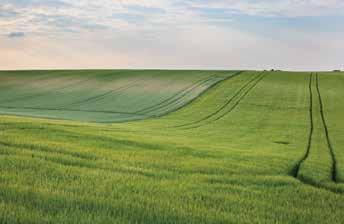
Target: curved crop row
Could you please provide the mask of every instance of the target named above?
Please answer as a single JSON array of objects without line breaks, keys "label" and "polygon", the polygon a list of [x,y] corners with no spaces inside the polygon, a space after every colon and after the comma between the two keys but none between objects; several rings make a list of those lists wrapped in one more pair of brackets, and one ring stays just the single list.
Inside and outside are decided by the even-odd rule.
[{"label": "curved crop row", "polygon": [[[246,95],[253,89],[264,76],[264,72],[262,72],[257,75],[251,79],[246,83],[229,99],[217,110],[210,114],[198,120],[188,123],[176,126],[174,126],[175,128],[190,129],[200,127],[220,119],[227,114],[234,110],[235,108]],[[243,94],[231,108],[223,114],[221,115],[220,113],[226,110],[231,103],[235,101],[235,99],[241,94]],[[246,88],[251,85],[252,83],[252,86],[245,91]],[[193,126],[196,125],[198,126]]]},{"label": "curved crop row", "polygon": [[[31,71],[23,72],[0,72],[0,77],[12,85],[7,88],[0,88],[0,113],[24,116],[29,116],[59,119],[90,121],[94,122],[114,121],[131,120],[133,114],[144,118],[161,116],[184,106],[210,87],[236,73],[232,71],[186,71],[138,70],[85,70],[83,71],[54,71],[43,77],[40,72]],[[23,85],[23,74],[28,81],[26,86]],[[109,114],[104,117],[96,112]],[[128,119],[123,116],[128,113]]]},{"label": "curved crop row", "polygon": [[186,91],[182,94],[179,96],[173,99],[167,104],[163,106],[161,106],[149,112],[144,113],[147,114],[152,113],[156,116],[158,116],[167,112],[171,109],[169,108],[180,108],[180,104],[182,107],[186,103],[188,102],[188,98],[192,99],[192,94],[193,94],[199,91],[203,91],[204,89],[208,89],[213,84],[218,82],[222,80],[222,79],[211,78],[201,84],[193,87],[193,88]]},{"label": "curved crop row", "polygon": [[[9,103],[7,102],[13,103],[13,102],[22,100],[31,99],[46,95],[48,93],[44,92],[39,92],[37,93],[30,93],[19,96],[9,99],[1,101],[0,100],[1,105],[3,103]],[[57,92],[65,90],[76,85],[79,85],[86,82],[90,81],[93,78],[86,78],[88,79],[77,80],[79,81],[69,83],[65,85],[54,88],[52,88],[48,91],[57,91]],[[48,83],[47,85],[49,85]]]},{"label": "curved crop row", "polygon": [[140,80],[141,79],[137,79],[125,85],[105,92],[94,96],[89,97],[85,99],[80,100],[76,102],[71,103],[67,105],[60,107],[61,109],[64,108],[71,106],[81,105],[87,103],[95,102],[109,95],[113,94],[117,94],[121,92],[125,91],[134,86],[137,85]]},{"label": "curved crop row", "polygon": [[[193,90],[201,85],[202,85],[209,81],[212,77],[207,77],[207,78],[200,80],[199,80],[194,83],[193,83],[170,97],[152,106],[147,107],[140,110],[136,111],[136,113],[148,113],[156,110],[160,108],[168,106],[170,103],[181,98],[184,95],[188,93],[189,92],[193,91]],[[180,96],[181,94],[182,96]]]}]

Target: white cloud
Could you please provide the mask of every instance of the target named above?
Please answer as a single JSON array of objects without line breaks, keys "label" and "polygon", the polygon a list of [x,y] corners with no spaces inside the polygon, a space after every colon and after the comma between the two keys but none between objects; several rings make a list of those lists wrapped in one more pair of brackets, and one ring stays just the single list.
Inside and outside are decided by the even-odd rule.
[{"label": "white cloud", "polygon": [[[0,0],[0,69],[17,68],[134,68],[142,67],[171,68],[211,68],[244,69],[278,67],[284,69],[332,69],[340,66],[344,57],[344,30],[333,33],[324,32],[320,29],[314,33],[300,32],[288,27],[265,31],[277,35],[267,35],[253,31],[249,32],[239,28],[217,24],[223,22],[221,18],[214,17],[206,10],[213,9],[221,9],[222,13],[277,17],[327,15],[335,15],[344,12],[342,1],[330,0],[288,0],[260,1],[244,0],[240,1],[228,0],[201,1],[135,0],[103,0],[99,1],[81,0],[48,0],[8,1]],[[26,33],[24,38],[7,38],[10,33]],[[225,22],[231,21],[225,18]]]},{"label": "white cloud", "polygon": [[[342,66],[342,58],[344,58],[344,47],[341,36],[336,36],[324,34],[318,36],[292,33],[287,39],[271,39],[232,29],[224,29],[220,27],[202,25],[187,29],[180,29],[168,30],[152,37],[143,37],[139,35],[128,34],[114,35],[105,35],[101,37],[94,33],[90,33],[83,37],[77,36],[39,37],[29,37],[12,40],[0,37],[0,46],[1,52],[0,69],[18,68],[128,68],[197,68],[208,69],[212,68],[223,69],[265,69],[274,68],[298,70],[313,70],[333,69]],[[331,38],[331,42],[327,41]]]},{"label": "white cloud", "polygon": [[248,0],[226,0],[202,1],[192,1],[186,1],[191,7],[207,9],[211,8],[216,9],[228,10],[230,12],[246,14],[250,15],[271,16],[286,16],[290,17],[303,16],[316,16],[333,15],[344,14],[344,1],[340,0],[254,0],[256,1]]},{"label": "white cloud", "polygon": [[[176,0],[104,0],[97,1],[83,0],[76,1],[72,0],[29,0],[25,1],[19,0],[0,0],[0,23],[2,27],[0,34],[6,34],[18,30],[28,33],[43,33],[50,34],[54,32],[62,32],[64,27],[66,32],[74,31],[79,32],[85,30],[93,30],[99,28],[115,30],[132,30],[139,29],[154,30],[175,27],[182,27],[214,21],[221,22],[221,16],[229,16],[235,14],[240,14],[264,16],[293,17],[301,16],[344,15],[344,1],[340,0],[257,0],[214,0],[210,1],[198,0],[188,0],[184,1]],[[209,13],[209,9],[221,9],[216,15]]]}]

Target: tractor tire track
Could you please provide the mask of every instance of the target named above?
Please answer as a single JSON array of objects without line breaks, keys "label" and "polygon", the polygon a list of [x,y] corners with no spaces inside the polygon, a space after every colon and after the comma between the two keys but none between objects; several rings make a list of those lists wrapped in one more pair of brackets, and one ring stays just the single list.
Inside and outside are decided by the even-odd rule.
[{"label": "tractor tire track", "polygon": [[207,78],[200,80],[199,80],[194,83],[193,83],[177,93],[162,101],[157,104],[140,110],[134,112],[143,113],[148,113],[155,110],[155,108],[164,107],[164,106],[161,106],[167,103],[166,107],[167,106],[169,105],[168,101],[169,101],[186,91],[190,89],[190,88],[193,89],[198,86],[210,80],[213,77],[207,77]]},{"label": "tractor tire track", "polygon": [[[191,91],[199,86],[200,86],[200,81],[203,85],[203,82],[207,82],[212,79],[215,78],[217,78],[217,75],[214,75],[207,78],[200,80],[199,80],[192,84],[187,87],[168,99],[164,100],[164,102],[159,103],[159,105],[160,105],[172,99],[178,95],[184,93],[182,92],[189,90],[187,89],[192,88],[192,90]],[[242,73],[242,71],[238,71],[231,75],[223,78],[224,79],[215,82],[208,87],[208,89],[212,87],[221,82],[234,77],[237,76]],[[198,96],[192,99],[191,100],[189,103],[193,102],[195,99],[199,97],[199,94]],[[150,107],[148,108],[151,108],[157,106],[158,106],[158,104]],[[165,107],[169,106],[172,103],[168,103]],[[177,100],[177,101],[182,98],[180,97],[178,97]],[[136,112],[142,113],[141,109],[140,111],[138,111]],[[143,112],[146,113],[147,113],[147,111]],[[197,85],[196,86],[196,87],[193,86]],[[202,92],[204,92],[203,90]],[[148,109],[147,107],[146,109]],[[175,111],[174,109],[173,111]],[[150,110],[149,112],[151,112]]]},{"label": "tractor tire track", "polygon": [[327,143],[332,162],[331,178],[333,182],[337,182],[337,171],[336,164],[337,164],[335,155],[334,150],[331,143],[329,135],[328,126],[325,117],[324,112],[324,108],[322,99],[319,86],[319,81],[318,74],[316,74],[316,88],[319,100],[320,108],[320,112],[321,118],[323,125]]},{"label": "tractor tire track", "polygon": [[[13,102],[20,100],[30,99],[35,98],[46,95],[48,93],[46,92],[39,92],[41,93],[28,94],[24,94],[21,96],[16,97],[12,99],[9,99],[1,101],[0,104],[4,103]],[[82,83],[86,82],[94,78],[92,77],[93,78],[89,77],[91,78],[84,79],[76,82],[70,83],[61,87],[54,89],[51,90],[55,91],[59,91],[64,90],[72,86],[81,84]]]},{"label": "tractor tire track", "polygon": [[262,73],[260,73],[251,79],[240,88],[231,98],[227,100],[225,104],[222,105],[219,109],[203,118],[195,121],[193,122],[188,123],[176,126],[171,127],[173,128],[183,128],[189,126],[190,126],[201,123],[201,122],[206,121],[212,118],[222,111],[238,96],[244,91],[244,89],[252,83],[259,78],[260,75],[264,73],[263,71]]},{"label": "tractor tire track", "polygon": [[239,89],[229,100],[216,111],[210,114],[203,118],[196,121],[180,125],[176,126],[173,126],[173,128],[177,128],[187,126],[194,124],[196,124],[205,120],[209,119],[213,116],[214,116],[221,111],[226,108],[227,105],[233,101],[235,97],[239,95],[243,90],[244,89],[253,81],[258,77],[258,75],[256,76],[250,80]]},{"label": "tractor tire track", "polygon": [[251,91],[251,90],[255,88],[256,86],[265,76],[263,73],[258,79],[256,79],[254,84],[250,87],[249,88],[236,102],[230,109],[223,114],[213,120],[210,121],[203,124],[197,125],[199,126],[195,126],[185,129],[192,129],[204,126],[219,120],[221,119],[233,111],[241,102]]},{"label": "tractor tire track", "polygon": [[212,78],[209,79],[199,84],[188,90],[181,95],[169,102],[168,103],[167,105],[163,105],[154,109],[154,110],[144,113],[146,114],[152,112],[159,111],[159,110],[167,108],[172,106],[173,105],[178,104],[180,101],[181,100],[190,93],[192,93],[194,90],[212,80]]},{"label": "tractor tire track", "polygon": [[298,178],[300,168],[302,164],[308,157],[310,152],[313,135],[314,129],[313,107],[313,96],[312,83],[313,75],[311,72],[309,80],[309,116],[310,126],[308,138],[308,142],[306,147],[306,151],[304,155],[296,164],[292,170],[291,173],[293,177]]},{"label": "tractor tire track", "polygon": [[[61,92],[61,88],[59,91],[58,89],[56,93],[53,93],[56,98],[58,96],[65,93]],[[81,83],[85,82],[86,82],[92,79],[93,78],[89,78],[83,81],[82,79],[81,82]],[[55,107],[58,109],[62,108],[61,109],[65,107],[65,105],[60,106],[62,105]],[[111,72],[107,73],[102,74],[102,76],[106,76],[111,74]],[[111,78],[111,76],[107,77],[110,78]],[[77,85],[80,84],[80,83],[77,83]],[[70,105],[68,104],[67,104],[68,106]],[[116,79],[118,79],[117,77]]]},{"label": "tractor tire track", "polygon": [[[151,115],[152,118],[159,118],[163,116],[166,116],[172,113],[177,111],[183,107],[184,107],[191,104],[195,101],[200,97],[206,93],[211,89],[215,87],[221,83],[236,76],[237,76],[243,72],[244,71],[238,71],[232,75],[225,78],[217,82],[211,84],[208,88],[203,90],[193,98],[186,102],[184,104],[170,110],[161,114],[157,115]],[[172,127],[168,127],[166,128],[170,128]]]},{"label": "tractor tire track", "polygon": [[[30,98],[30,99],[39,97],[43,96],[47,94],[51,94],[52,93],[43,92],[45,93],[42,92],[38,93],[33,93],[23,94],[14,98],[10,99],[7,99],[3,101],[0,101],[0,103],[13,102],[20,100],[24,100],[28,98]],[[80,80],[70,83],[69,83],[66,85],[60,86],[62,87],[53,88],[50,90],[48,91],[56,91],[58,95],[61,91],[73,86],[82,84],[83,83],[93,80],[94,78],[95,77],[91,76],[90,77]],[[46,80],[49,80],[51,75],[52,74],[56,73],[59,74],[59,71],[55,71],[50,73],[42,75],[42,76],[46,76],[48,77],[44,79]],[[62,72],[63,75],[70,75],[71,77],[76,76],[72,72],[72,75],[70,72],[72,71],[65,71],[67,72]],[[106,76],[113,73],[110,71],[105,73],[101,75],[104,76]],[[51,85],[51,83],[47,83],[47,84],[41,86],[41,87],[45,87]],[[38,78],[34,80],[39,80]],[[76,75],[77,76],[79,76],[80,75]]]},{"label": "tractor tire track", "polygon": [[231,109],[224,114],[219,117],[216,118],[213,122],[218,120],[220,119],[234,110],[240,103],[257,85],[265,76],[265,74],[262,74],[256,81],[255,79],[255,83],[250,87],[249,88],[239,99],[233,106]]},{"label": "tractor tire track", "polygon": [[[135,86],[138,86],[141,80],[142,81],[143,81],[141,77],[135,78],[137,79],[133,81],[124,86],[122,86],[112,90],[106,92],[98,95],[97,96],[93,96],[89,98],[76,102],[66,105],[60,108],[65,108],[70,106],[83,105],[83,104],[93,102],[93,103],[101,100],[105,98],[106,96],[114,94],[116,94],[112,96],[115,96],[122,93],[127,90]],[[135,112],[130,112],[133,114],[145,114],[139,111],[137,111]]]},{"label": "tractor tire track", "polygon": [[122,86],[118,88],[111,90],[108,91],[101,94],[90,97],[82,100],[65,105],[59,108],[63,109],[67,107],[73,106],[82,105],[86,103],[96,102],[104,98],[109,95],[116,93],[117,94],[135,86],[138,84],[139,80],[137,80],[135,81],[130,83],[124,86]]},{"label": "tractor tire track", "polygon": [[36,110],[40,110],[55,111],[59,111],[76,112],[83,112],[98,113],[115,114],[124,114],[133,115],[146,116],[146,117],[150,115],[136,113],[119,111],[110,111],[104,110],[106,111],[96,110],[87,110],[69,109],[49,108],[28,107],[8,107],[0,106],[0,110],[1,108],[6,109],[21,109]]}]

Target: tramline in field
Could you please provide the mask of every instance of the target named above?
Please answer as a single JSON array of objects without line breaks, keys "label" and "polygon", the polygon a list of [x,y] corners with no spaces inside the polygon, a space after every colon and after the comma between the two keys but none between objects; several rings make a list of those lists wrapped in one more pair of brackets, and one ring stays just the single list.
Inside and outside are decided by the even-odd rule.
[{"label": "tramline in field", "polygon": [[125,70],[86,71],[58,71],[16,72],[0,72],[0,80],[0,113],[61,119],[100,122],[116,122],[140,119],[159,116],[178,109],[194,99],[211,86],[235,74],[235,71],[226,72],[222,71],[165,71],[139,70],[135,71]]},{"label": "tramline in field", "polygon": [[0,223],[208,223],[344,223],[344,120],[342,116],[344,112],[344,75],[340,72],[332,72],[202,71],[108,70],[104,71],[54,71],[0,72]]}]

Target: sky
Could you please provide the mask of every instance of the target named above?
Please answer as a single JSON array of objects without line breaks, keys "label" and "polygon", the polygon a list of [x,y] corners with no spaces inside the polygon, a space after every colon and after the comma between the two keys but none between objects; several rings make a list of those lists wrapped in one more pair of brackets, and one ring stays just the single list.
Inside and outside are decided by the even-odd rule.
[{"label": "sky", "polygon": [[323,70],[344,69],[344,0],[96,0],[0,0],[0,70],[17,69],[78,69],[129,68],[134,69],[145,68],[168,69],[265,69],[302,70]]}]

